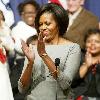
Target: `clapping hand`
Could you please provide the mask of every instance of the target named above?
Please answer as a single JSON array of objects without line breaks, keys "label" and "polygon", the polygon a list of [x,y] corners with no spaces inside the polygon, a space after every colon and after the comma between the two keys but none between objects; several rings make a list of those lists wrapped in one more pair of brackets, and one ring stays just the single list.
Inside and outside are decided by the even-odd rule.
[{"label": "clapping hand", "polygon": [[85,57],[85,62],[88,67],[88,68],[93,65],[95,65],[99,63],[100,63],[100,59],[95,59],[89,51],[87,50]]},{"label": "clapping hand", "polygon": [[27,45],[24,40],[21,40],[22,48],[22,50],[27,58],[30,62],[34,62],[35,56],[31,43],[29,47]]},{"label": "clapping hand", "polygon": [[40,32],[38,37],[37,50],[40,57],[44,54],[46,53],[45,48],[45,43],[43,38],[43,34]]}]

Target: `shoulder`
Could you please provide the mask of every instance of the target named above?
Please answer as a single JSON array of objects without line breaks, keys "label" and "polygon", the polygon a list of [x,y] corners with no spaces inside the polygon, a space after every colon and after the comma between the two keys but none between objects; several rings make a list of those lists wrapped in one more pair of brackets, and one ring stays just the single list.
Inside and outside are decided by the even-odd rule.
[{"label": "shoulder", "polygon": [[68,43],[58,45],[58,47],[59,47],[70,52],[80,52],[81,50],[80,45],[76,43],[70,42],[66,42]]},{"label": "shoulder", "polygon": [[75,43],[68,43],[70,44],[66,44],[66,48],[69,49],[69,52],[73,53],[77,53],[75,52],[80,53],[81,53],[81,49],[79,44]]},{"label": "shoulder", "polygon": [[91,12],[89,11],[84,8],[82,9],[82,13],[86,15],[85,17],[93,18],[94,19],[98,19],[98,17]]},{"label": "shoulder", "polygon": [[[99,26],[99,21],[98,17],[93,14],[93,13],[89,11],[84,8],[83,8],[81,12],[80,13],[80,19],[82,19],[82,22],[85,22],[85,26],[87,26],[91,28],[98,28]],[[84,16],[85,16],[85,17],[84,18]]]},{"label": "shoulder", "polygon": [[12,29],[12,30],[16,30],[26,24],[22,21],[19,21]]},{"label": "shoulder", "polygon": [[75,48],[80,49],[80,45],[76,43],[69,43],[70,47],[74,48],[75,50]]},{"label": "shoulder", "polygon": [[16,25],[16,26],[13,27],[11,31],[11,35],[13,36],[17,36],[17,35],[22,33],[26,31],[23,31],[26,29],[25,24],[23,21],[19,21]]}]

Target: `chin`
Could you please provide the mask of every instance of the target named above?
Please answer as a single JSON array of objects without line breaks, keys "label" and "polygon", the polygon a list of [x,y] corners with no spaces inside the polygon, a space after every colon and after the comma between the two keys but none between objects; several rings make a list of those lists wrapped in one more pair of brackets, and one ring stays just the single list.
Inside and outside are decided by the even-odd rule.
[{"label": "chin", "polygon": [[94,56],[96,56],[100,55],[100,52],[98,52],[94,51],[96,52],[92,52],[90,53]]},{"label": "chin", "polygon": [[27,21],[29,22],[25,22],[30,26],[34,25],[33,21]]},{"label": "chin", "polygon": [[48,43],[52,40],[48,38],[45,38],[45,41]]},{"label": "chin", "polygon": [[90,51],[91,54],[95,54],[97,52],[95,51]]},{"label": "chin", "polygon": [[68,9],[69,12],[74,13],[76,10],[72,8]]}]

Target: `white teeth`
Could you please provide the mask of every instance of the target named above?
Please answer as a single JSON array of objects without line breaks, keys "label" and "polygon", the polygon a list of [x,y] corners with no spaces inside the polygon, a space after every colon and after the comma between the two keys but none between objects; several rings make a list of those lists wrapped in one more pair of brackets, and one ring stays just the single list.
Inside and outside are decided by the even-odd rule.
[{"label": "white teeth", "polygon": [[29,17],[28,20],[31,21],[34,19],[31,17]]}]

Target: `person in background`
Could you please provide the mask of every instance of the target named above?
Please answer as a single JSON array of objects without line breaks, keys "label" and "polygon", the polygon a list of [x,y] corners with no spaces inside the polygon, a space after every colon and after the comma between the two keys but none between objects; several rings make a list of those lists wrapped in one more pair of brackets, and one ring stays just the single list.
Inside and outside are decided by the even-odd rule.
[{"label": "person in background", "polygon": [[21,44],[21,40],[22,38],[25,42],[30,36],[36,35],[34,34],[37,34],[37,32],[34,26],[34,22],[36,14],[39,8],[39,7],[38,3],[34,0],[26,0],[26,1],[19,4],[18,9],[19,13],[21,16],[22,20],[18,22],[16,26],[12,28],[11,35],[13,37],[14,43],[15,56],[14,60],[14,64],[12,70],[12,72],[10,76],[13,90],[14,92],[14,94],[15,96],[18,91],[18,86],[17,82],[21,73],[22,69],[23,69],[24,61],[24,55],[21,48],[22,47]]},{"label": "person in background", "polygon": [[75,90],[76,96],[79,97],[75,100],[100,100],[100,30],[98,29],[90,29],[89,31],[88,29],[87,35],[86,33],[85,40],[86,52],[83,63],[80,67],[79,72],[79,78],[81,81],[81,82],[80,84],[78,80],[78,85],[76,89]]},{"label": "person in background", "polygon": [[[8,68],[9,74],[10,72],[10,67],[9,69],[10,65],[10,58],[14,56],[14,43],[11,36],[11,30],[7,25],[5,22],[5,18],[2,11],[0,9],[0,40],[2,45],[5,49],[7,53],[7,58],[9,67]],[[10,44],[10,45],[9,46],[9,44]]]},{"label": "person in background", "polygon": [[13,12],[14,16],[14,22],[11,28],[13,28],[17,23],[17,22],[21,20],[21,16],[20,16],[17,8],[19,4],[25,1],[26,0],[9,0],[9,4]]},{"label": "person in background", "polygon": [[22,50],[21,49],[21,44],[20,39],[23,39],[24,41],[28,40],[26,39],[29,38],[29,37],[34,35],[37,34],[36,29],[34,27],[34,22],[36,14],[39,8],[39,6],[35,0],[31,1],[33,0],[30,0],[20,3],[18,7],[19,13],[21,16],[22,21],[19,21],[16,26],[12,29],[11,34],[14,40],[15,44],[15,50],[19,53],[23,54]]},{"label": "person in background", "polygon": [[64,35],[65,38],[69,39],[69,40],[79,44],[81,47],[82,52],[84,52],[84,39],[85,33],[86,33],[88,29],[93,28],[98,28],[99,26],[99,21],[97,17],[93,14],[87,10],[83,7],[84,3],[85,0],[67,0],[67,10],[69,14],[69,24],[68,29]]},{"label": "person in background", "polygon": [[9,80],[8,66],[7,61],[6,52],[3,46],[2,45],[0,40],[0,99],[3,100],[14,100],[11,86],[10,79]]},{"label": "person in background", "polygon": [[24,64],[24,67],[22,73],[18,82],[18,88],[21,94],[22,93],[27,93],[26,100],[70,100],[74,100],[73,98],[73,94],[70,87],[73,79],[75,75],[78,70],[80,63],[80,49],[79,45],[63,38],[63,35],[67,29],[69,21],[68,15],[62,6],[53,3],[49,3],[42,6],[36,16],[35,22],[35,26],[37,30],[38,34],[38,38],[37,45],[34,45],[32,48],[32,45],[28,47],[26,43],[22,39],[22,49],[26,57]]},{"label": "person in background", "polygon": [[30,37],[29,37],[26,42],[26,43],[29,47],[30,44],[35,45],[37,44],[38,36],[39,35],[34,35]]},{"label": "person in background", "polygon": [[0,9],[3,13],[5,17],[5,22],[10,28],[14,23],[14,15],[10,5],[9,4],[10,0],[0,0]]},{"label": "person in background", "polygon": [[[2,41],[2,45],[5,47],[6,51],[13,52],[14,48],[14,44],[11,37],[11,30],[7,25],[5,22],[5,18],[2,11],[0,9],[0,40]],[[10,42],[10,46],[9,44]]]}]

